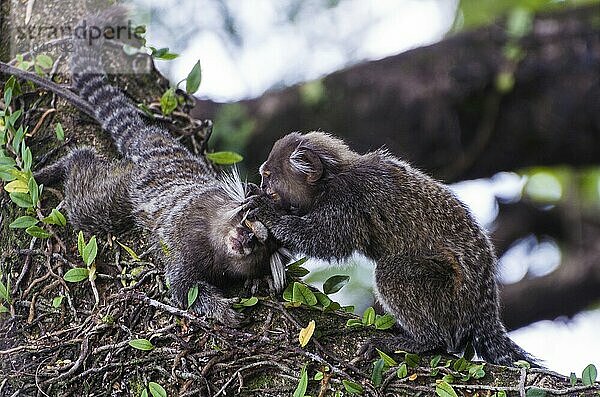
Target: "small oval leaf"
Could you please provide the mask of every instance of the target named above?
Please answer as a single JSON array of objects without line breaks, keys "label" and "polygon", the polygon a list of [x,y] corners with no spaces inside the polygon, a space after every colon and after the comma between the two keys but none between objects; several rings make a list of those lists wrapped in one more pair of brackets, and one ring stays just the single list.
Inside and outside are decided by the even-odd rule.
[{"label": "small oval leaf", "polygon": [[188,309],[196,302],[198,295],[199,289],[198,285],[195,285],[189,289],[187,295],[187,304]]},{"label": "small oval leaf", "polygon": [[364,389],[363,386],[357,383],[350,381],[346,380],[342,380],[343,385],[346,391],[347,391],[352,394],[362,394]]},{"label": "small oval leaf", "polygon": [[160,384],[153,382],[149,382],[148,387],[152,396],[153,397],[167,397],[167,394],[165,390]]},{"label": "small oval leaf", "polygon": [[186,92],[189,94],[193,94],[198,90],[201,80],[201,69],[200,60],[198,60],[188,75],[186,79]]},{"label": "small oval leaf", "polygon": [[86,268],[73,268],[66,272],[64,276],[63,277],[64,280],[68,282],[79,282],[87,279],[89,275],[89,270]]},{"label": "small oval leaf", "polygon": [[45,230],[39,227],[34,225],[29,227],[25,230],[27,234],[28,234],[34,237],[44,239],[48,238],[52,235]]},{"label": "small oval leaf", "polygon": [[394,325],[396,320],[393,316],[389,314],[386,314],[382,316],[376,316],[375,323],[375,325],[376,329],[381,330],[385,330],[389,329]]},{"label": "small oval leaf", "polygon": [[234,152],[226,151],[220,151],[222,152],[206,153],[206,158],[216,164],[223,165],[229,165],[237,163],[243,160],[243,157],[239,154]]},{"label": "small oval leaf", "polygon": [[375,321],[376,315],[374,310],[373,307],[368,307],[363,314],[363,318],[362,320],[364,325],[366,326],[373,325]]},{"label": "small oval leaf", "polygon": [[97,253],[97,243],[96,238],[97,237],[93,236],[92,237],[83,250],[83,258],[86,265],[89,266],[93,263],[96,257]]},{"label": "small oval leaf", "polygon": [[313,292],[305,285],[294,281],[292,295],[292,301],[301,303],[305,304],[309,306],[313,306],[317,304],[317,299]]},{"label": "small oval leaf", "polygon": [[596,367],[592,364],[590,364],[584,368],[582,375],[582,380],[583,384],[589,386],[593,385],[596,380],[597,376],[597,371]]},{"label": "small oval leaf", "polygon": [[38,220],[30,216],[21,216],[13,221],[9,226],[9,228],[18,229],[25,229],[38,223]]},{"label": "small oval leaf", "polygon": [[346,275],[335,275],[328,278],[323,285],[323,290],[325,294],[333,294],[337,292],[347,284],[350,280],[350,276]]},{"label": "small oval leaf", "polygon": [[154,346],[149,340],[141,338],[143,339],[134,339],[129,341],[128,344],[132,347],[136,349],[144,351],[148,351],[154,349]]},{"label": "small oval leaf", "polygon": [[436,386],[436,390],[435,391],[438,396],[443,397],[458,397],[455,391],[451,385],[444,381],[440,381]]}]

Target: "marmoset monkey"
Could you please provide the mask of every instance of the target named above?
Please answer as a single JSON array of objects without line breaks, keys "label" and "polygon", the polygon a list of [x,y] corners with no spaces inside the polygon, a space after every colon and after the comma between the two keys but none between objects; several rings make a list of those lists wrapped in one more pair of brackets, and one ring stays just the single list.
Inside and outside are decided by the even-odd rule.
[{"label": "marmoset monkey", "polygon": [[123,9],[115,8],[99,16],[87,18],[89,25],[81,24],[74,30],[84,37],[73,37],[74,53],[71,61],[72,83],[78,94],[94,108],[96,119],[111,136],[123,160],[106,161],[89,148],[77,149],[53,164],[36,173],[35,178],[41,184],[64,182],[66,208],[70,221],[76,229],[92,232],[117,232],[137,226],[149,231],[166,265],[166,271],[174,299],[182,306],[187,307],[187,295],[190,288],[198,286],[198,295],[192,309],[199,313],[235,326],[242,316],[231,307],[232,299],[226,299],[216,287],[238,278],[257,278],[272,273],[275,288],[282,289],[284,282],[284,258],[273,240],[267,240],[268,233],[260,222],[246,222],[241,211],[248,189],[240,180],[237,172],[219,178],[203,157],[195,156],[173,138],[166,129],[148,124],[121,91],[107,83],[100,57],[103,37],[87,42],[85,33],[89,26],[106,26],[113,21],[112,16],[122,14]]},{"label": "marmoset monkey", "polygon": [[375,261],[375,295],[385,309],[396,317],[401,330],[390,349],[402,349],[417,353],[438,349],[454,352],[462,351],[470,340],[479,355],[491,363],[509,365],[518,360],[533,362],[533,358],[510,340],[500,319],[498,290],[495,278],[496,258],[490,240],[467,209],[448,188],[383,149],[361,155],[353,151],[341,140],[319,131],[305,134],[292,133],[275,142],[266,162],[260,168],[264,194],[252,197],[247,204],[252,210],[248,217],[261,221],[278,241],[294,252],[326,260],[342,260],[357,252]]}]

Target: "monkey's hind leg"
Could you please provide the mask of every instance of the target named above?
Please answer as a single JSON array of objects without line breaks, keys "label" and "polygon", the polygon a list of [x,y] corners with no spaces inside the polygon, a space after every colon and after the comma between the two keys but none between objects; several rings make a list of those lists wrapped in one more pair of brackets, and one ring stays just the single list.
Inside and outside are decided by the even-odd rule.
[{"label": "monkey's hind leg", "polygon": [[87,148],[81,148],[73,151],[53,164],[46,167],[34,174],[38,183],[50,184],[60,182],[64,182],[65,202],[69,220],[76,229],[92,233],[103,232],[117,233],[133,226],[132,209],[128,193],[133,173],[133,164],[122,161],[107,161],[97,155],[94,150]]},{"label": "monkey's hind leg", "polygon": [[466,340],[461,324],[463,317],[460,312],[460,300],[457,295],[459,276],[456,272],[458,268],[452,257],[443,252],[437,253],[423,253],[418,256],[400,255],[384,258],[378,261],[375,272],[375,291],[378,299],[387,311],[394,316],[401,331],[380,348],[388,350],[403,350],[415,353],[444,349],[454,350]]}]

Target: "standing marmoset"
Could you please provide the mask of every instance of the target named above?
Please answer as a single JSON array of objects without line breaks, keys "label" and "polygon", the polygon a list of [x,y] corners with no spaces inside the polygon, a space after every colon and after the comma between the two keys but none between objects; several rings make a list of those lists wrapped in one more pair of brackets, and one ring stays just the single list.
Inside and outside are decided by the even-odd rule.
[{"label": "standing marmoset", "polygon": [[269,274],[269,264],[276,289],[282,289],[284,282],[284,266],[277,245],[267,238],[268,233],[260,222],[246,222],[240,210],[248,192],[236,172],[219,178],[203,157],[195,156],[179,143],[163,128],[146,124],[138,111],[120,91],[107,83],[100,57],[103,38],[87,41],[89,27],[105,27],[117,19],[113,16],[124,13],[121,8],[115,8],[95,17],[89,17],[73,31],[82,36],[74,37],[74,53],[71,61],[72,83],[79,95],[93,107],[96,119],[111,135],[123,160],[108,161],[101,158],[92,150],[87,148],[78,149],[35,174],[36,181],[45,184],[64,182],[66,208],[71,222],[76,229],[92,232],[116,232],[136,226],[149,230],[164,260],[174,299],[182,306],[186,307],[189,288],[198,285],[198,295],[192,310],[235,326],[242,316],[231,308],[231,299],[226,299],[214,285],[222,285],[235,278],[256,278]]},{"label": "standing marmoset", "polygon": [[252,197],[246,205],[253,210],[247,217],[261,221],[278,241],[294,252],[326,260],[347,258],[356,251],[375,261],[375,293],[384,308],[395,316],[401,329],[392,346],[384,346],[395,350],[399,348],[418,353],[438,349],[459,353],[470,340],[478,354],[491,363],[507,365],[522,359],[535,363],[529,355],[509,339],[499,316],[499,300],[495,274],[496,257],[489,239],[467,209],[447,187],[393,156],[384,149],[362,155],[353,151],[341,140],[319,131],[305,134],[292,133],[277,141],[260,170],[264,194]]}]

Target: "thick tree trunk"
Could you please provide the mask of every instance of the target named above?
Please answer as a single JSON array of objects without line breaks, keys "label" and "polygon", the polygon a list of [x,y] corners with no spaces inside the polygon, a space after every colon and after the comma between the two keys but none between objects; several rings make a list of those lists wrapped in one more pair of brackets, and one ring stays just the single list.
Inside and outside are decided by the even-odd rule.
[{"label": "thick tree trunk", "polygon": [[[345,138],[357,151],[366,151],[383,145],[420,168],[448,182],[490,176],[499,171],[515,170],[526,166],[566,164],[579,165],[597,164],[600,156],[600,27],[596,22],[600,16],[600,7],[596,5],[536,17],[531,32],[518,41],[525,57],[516,65],[504,55],[508,38],[502,27],[496,25],[456,35],[438,43],[379,60],[360,64],[311,82],[278,91],[267,92],[262,97],[236,102],[238,126],[245,116],[253,125],[244,155],[250,170],[255,170],[266,157],[274,140],[291,131],[323,130]],[[220,104],[206,100],[198,102],[192,115],[215,118],[217,134],[231,134],[231,123],[223,122],[224,131],[219,131],[219,120],[230,121],[232,104]],[[514,70],[514,88],[504,93],[497,91],[495,81],[499,73]]]}]

